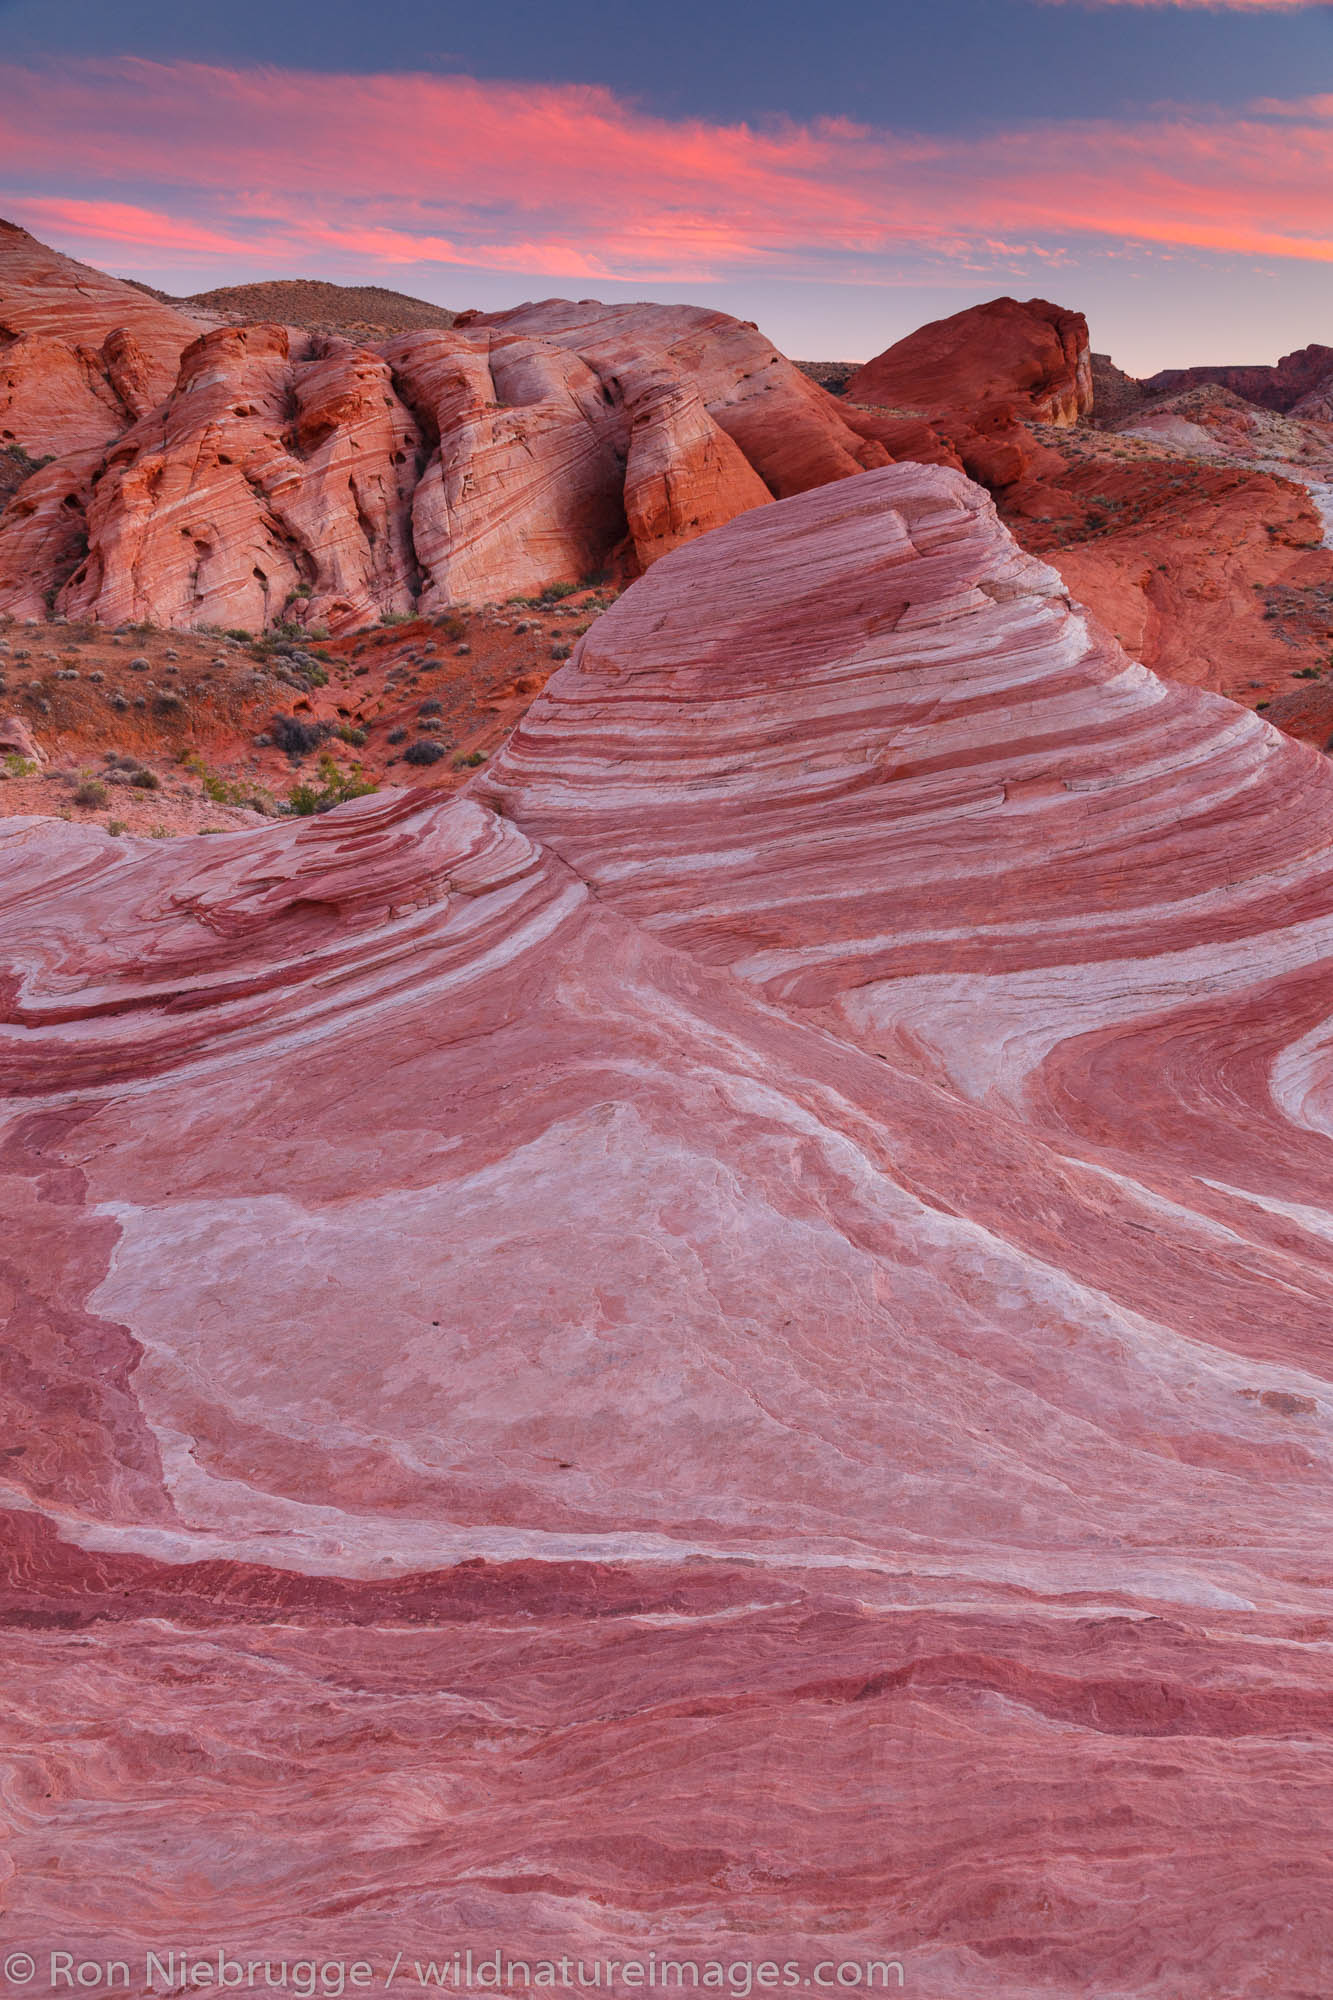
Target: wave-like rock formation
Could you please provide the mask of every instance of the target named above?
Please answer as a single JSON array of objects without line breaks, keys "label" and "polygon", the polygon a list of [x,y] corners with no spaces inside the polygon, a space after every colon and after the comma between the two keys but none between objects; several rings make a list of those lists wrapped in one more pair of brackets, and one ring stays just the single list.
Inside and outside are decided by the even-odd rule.
[{"label": "wave-like rock formation", "polygon": [[469,1948],[515,1958],[847,1965],[901,1961],[908,1989],[942,1997],[1319,1995],[1328,1983],[1326,1822],[1333,1803],[1329,1276],[1333,1267],[1333,781],[1325,762],[1246,711],[1131,664],[1002,529],[986,496],[952,471],[900,465],[749,513],[660,561],[592,630],[467,797],[378,794],[316,820],[187,842],[119,841],[72,823],[9,821],[0,840],[5,1172],[5,1674],[9,1713],[7,1937],[141,1963],[143,1947],[411,1964]]},{"label": "wave-like rock formation", "polygon": [[405,332],[378,346],[277,324],[211,326],[47,250],[23,232],[0,236],[0,441],[57,461],[24,483],[0,515],[0,614],[255,630],[285,619],[342,631],[407,613],[530,593],[611,570],[632,575],[685,541],[756,505],[891,462],[874,417],[853,421],[751,324],[693,307],[571,305],[557,301]]}]

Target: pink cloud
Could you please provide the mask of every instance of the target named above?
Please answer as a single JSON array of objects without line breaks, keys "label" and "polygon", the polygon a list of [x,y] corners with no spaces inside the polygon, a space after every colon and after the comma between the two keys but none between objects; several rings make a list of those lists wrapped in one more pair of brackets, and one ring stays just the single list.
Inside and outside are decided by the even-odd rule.
[{"label": "pink cloud", "polygon": [[381,269],[426,263],[632,283],[685,283],[746,274],[883,282],[907,265],[1058,255],[1072,239],[1333,262],[1333,103],[1324,98],[1258,106],[1239,117],[1175,110],[1133,121],[1062,119],[966,138],[893,132],[839,120],[758,128],[652,117],[596,87],[541,86],[422,75],[344,76],[127,61],[24,71],[0,63],[0,207],[67,246],[147,272],[194,264],[232,277],[252,270]]}]

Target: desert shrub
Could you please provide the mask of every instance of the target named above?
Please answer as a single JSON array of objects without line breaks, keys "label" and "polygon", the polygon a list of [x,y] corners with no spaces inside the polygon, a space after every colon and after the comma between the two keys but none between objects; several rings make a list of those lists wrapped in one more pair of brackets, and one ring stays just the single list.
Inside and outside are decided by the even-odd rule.
[{"label": "desert shrub", "polygon": [[478,751],[455,757],[454,762],[456,768],[476,768],[486,762],[486,754]]},{"label": "desert shrub", "polygon": [[431,765],[443,759],[447,753],[443,745],[434,741],[422,738],[411,743],[403,754],[405,762],[419,766]]},{"label": "desert shrub", "polygon": [[106,786],[98,779],[88,779],[81,783],[74,792],[74,804],[86,807],[100,807],[108,802],[109,794]]},{"label": "desert shrub", "polygon": [[349,800],[374,793],[378,787],[366,778],[360,766],[354,764],[348,772],[342,771],[330,753],[326,752],[320,757],[318,768],[320,783],[303,782],[295,786],[289,794],[289,809],[298,816],[309,816],[327,811]]},{"label": "desert shrub", "polygon": [[231,781],[211,771],[197,755],[186,759],[187,766],[198,779],[204,795],[214,802],[232,806],[257,805],[264,809],[261,800],[255,796],[255,787],[249,784]]},{"label": "desert shrub", "polygon": [[131,785],[139,789],[147,791],[155,791],[160,789],[160,779],[154,771],[146,768],[141,768],[135,771],[130,781]]},{"label": "desert shrub", "polygon": [[338,738],[345,743],[354,747],[359,747],[365,744],[367,740],[367,730],[351,725],[341,725],[336,732]]},{"label": "desert shrub", "polygon": [[396,745],[406,741],[407,731],[402,728],[395,728],[388,732],[386,740],[390,745]]},{"label": "desert shrub", "polygon": [[275,714],[270,722],[269,731],[275,744],[290,757],[300,757],[318,748],[332,731],[327,723],[305,722],[293,715]]},{"label": "desert shrub", "polygon": [[458,614],[450,612],[435,620],[435,629],[451,640],[458,640],[463,638],[467,630],[467,621]]}]

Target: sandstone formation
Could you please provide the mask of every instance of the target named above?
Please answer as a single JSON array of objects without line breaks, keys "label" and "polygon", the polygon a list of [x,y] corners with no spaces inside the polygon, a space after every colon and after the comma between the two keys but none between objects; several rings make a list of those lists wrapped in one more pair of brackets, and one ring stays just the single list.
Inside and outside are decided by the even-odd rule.
[{"label": "sandstone formation", "polygon": [[1328,1688],[1332,1069],[1326,1025],[1333,932],[1333,773],[1255,715],[1132,664],[1001,527],[986,496],[948,469],[898,466],[749,512],[659,561],[592,630],[467,797],[380,794],[316,821],[180,842],[124,842],[55,821],[7,821],[0,836],[5,1192],[9,1934],[108,1959],[161,1943],[230,1955],[415,1964],[470,1949],[530,1963],[632,1961],[761,1962],[840,1982],[967,1999],[1131,1993],[1141,2000],[1324,1990],[1333,1740]]},{"label": "sandstone formation", "polygon": [[40,765],[46,762],[45,754],[22,719],[13,715],[6,716],[0,715],[0,754],[15,757],[25,763]]},{"label": "sandstone formation", "polygon": [[434,444],[411,502],[411,535],[422,576],[421,607],[426,612],[451,604],[533,593],[552,581],[574,582],[598,570],[626,534],[622,496],[624,455],[598,378],[579,356],[519,336],[443,332],[406,335],[384,350],[405,398]]},{"label": "sandstone formation", "polygon": [[1039,299],[1023,303],[1004,297],[919,329],[852,374],[846,385],[846,419],[893,447],[894,435],[884,422],[909,423],[915,435],[902,439],[902,454],[924,462],[957,464],[991,490],[1010,488],[1061,469],[1059,460],[1037,442],[1030,427],[1034,422],[1068,426],[1090,413],[1093,403],[1092,369],[1087,324],[1082,316]]},{"label": "sandstone formation", "polygon": [[770,502],[772,496],[741,450],[707,411],[697,389],[670,376],[648,380],[636,393],[630,406],[631,431],[624,483],[626,517],[639,566],[645,570],[654,560],[743,512]]},{"label": "sandstone formation", "polygon": [[34,456],[44,457],[109,442],[170,392],[180,353],[200,332],[201,317],[170,307],[138,289],[52,251],[15,225],[0,220],[0,445],[17,444]]},{"label": "sandstone formation", "polygon": [[[217,326],[142,292],[87,273],[15,231],[0,240],[0,321],[13,324],[0,360],[0,437],[58,462],[22,487],[0,514],[0,613],[163,624],[182,630],[298,623],[337,632],[416,612],[533,593],[609,571],[630,575],[665,551],[750,507],[891,462],[875,412],[847,419],[836,401],[777,352],[755,327],[700,308],[543,303],[492,316],[421,308],[424,322],[375,345],[275,322]],[[11,313],[8,299],[31,294],[43,304]],[[289,294],[279,285],[256,294],[280,305]],[[958,462],[937,439],[931,456]]]},{"label": "sandstone formation", "polygon": [[200,337],[182,357],[176,391],[162,408],[127,432],[103,461],[86,508],[87,559],[55,599],[66,615],[119,623],[262,628],[300,601],[329,621],[368,620],[381,609],[401,613],[410,605],[415,568],[404,519],[413,484],[418,436],[414,422],[394,394],[388,366],[371,352],[315,343],[308,357],[294,367],[285,328],[252,326],[219,329]]},{"label": "sandstone formation", "polygon": [[649,376],[665,369],[692,383],[715,421],[740,447],[773,496],[781,498],[888,462],[888,452],[854,432],[841,405],[783,356],[754,325],[708,309],[644,304],[621,306],[551,300],[496,315],[461,315],[458,324],[509,330],[536,337],[582,355],[618,401]]},{"label": "sandstone formation", "polygon": [[921,415],[955,417],[1005,403],[1015,417],[1027,416],[1043,422],[1072,424],[1092,409],[1092,371],[1087,323],[1084,316],[1036,298],[1023,303],[1005,296],[917,329],[858,370],[848,381],[846,395],[853,401],[901,408]]}]

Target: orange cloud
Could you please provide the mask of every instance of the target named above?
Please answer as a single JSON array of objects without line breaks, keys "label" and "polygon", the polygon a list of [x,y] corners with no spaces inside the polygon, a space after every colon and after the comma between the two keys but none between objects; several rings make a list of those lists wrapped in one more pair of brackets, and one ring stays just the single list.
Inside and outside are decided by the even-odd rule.
[{"label": "orange cloud", "polygon": [[1130,122],[1065,119],[974,136],[898,133],[839,120],[758,127],[652,117],[599,88],[531,85],[418,75],[346,76],[125,61],[26,71],[0,64],[0,204],[39,232],[145,272],[178,268],[383,269],[426,263],[630,283],[682,283],[753,274],[876,282],[950,262],[981,269],[1007,258],[1057,258],[1071,241],[1134,244],[1333,262],[1333,104],[1322,98],[1254,107],[1242,117],[1176,110]]}]

